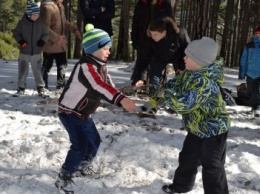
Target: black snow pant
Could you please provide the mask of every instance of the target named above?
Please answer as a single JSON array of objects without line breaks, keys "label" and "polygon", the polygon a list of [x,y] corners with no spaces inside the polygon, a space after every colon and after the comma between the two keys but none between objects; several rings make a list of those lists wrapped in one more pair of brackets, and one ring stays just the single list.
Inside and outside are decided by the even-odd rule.
[{"label": "black snow pant", "polygon": [[185,193],[191,191],[194,185],[195,180],[198,166],[202,165],[202,176],[204,191],[205,194],[229,194],[228,187],[224,166],[226,154],[226,149],[227,133],[216,136],[209,138],[202,139],[190,133],[188,133],[184,142],[182,150],[179,155],[179,166],[175,172],[173,183],[171,186],[176,192]]},{"label": "black snow pant", "polygon": [[260,77],[256,79],[250,78],[252,77],[247,76],[246,83],[247,81],[247,91],[250,97],[251,105],[252,109],[255,110],[260,109]]},{"label": "black snow pant", "polygon": [[49,89],[48,88],[48,79],[50,71],[53,65],[54,60],[55,58],[57,69],[57,83],[56,88],[59,89],[64,87],[65,83],[65,75],[67,67],[67,63],[66,52],[58,53],[51,53],[43,52],[43,63],[42,67],[43,79],[45,83],[45,88]]}]

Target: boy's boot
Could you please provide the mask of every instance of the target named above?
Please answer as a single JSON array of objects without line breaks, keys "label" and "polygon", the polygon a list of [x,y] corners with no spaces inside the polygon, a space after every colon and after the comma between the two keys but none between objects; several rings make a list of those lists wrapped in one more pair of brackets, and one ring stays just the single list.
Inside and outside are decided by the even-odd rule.
[{"label": "boy's boot", "polygon": [[87,161],[83,161],[79,166],[77,171],[74,174],[73,172],[73,176],[78,177],[87,177],[91,178],[96,179],[100,178],[100,173],[96,172],[93,169],[93,165],[92,167],[91,162]]},{"label": "boy's boot", "polygon": [[22,95],[24,95],[25,91],[25,88],[20,87],[16,90],[18,91],[14,94],[13,93],[13,97],[18,97]]},{"label": "boy's boot", "polygon": [[55,185],[58,189],[59,189],[60,193],[69,194],[74,194],[74,190],[75,184],[72,179],[72,176],[70,175],[62,174],[64,173],[60,172],[56,180]]},{"label": "boy's boot", "polygon": [[257,107],[254,111],[254,116],[253,114],[255,121],[255,123],[258,125],[260,125],[260,107]]},{"label": "boy's boot", "polygon": [[258,117],[259,119],[260,115],[260,106],[259,106],[255,108],[254,113],[254,117]]},{"label": "boy's boot", "polygon": [[169,185],[164,185],[162,188],[162,190],[166,193],[170,194],[174,194],[178,192],[173,191],[175,190],[173,189],[171,184]]},{"label": "boy's boot", "polygon": [[43,87],[37,87],[38,96],[44,97],[44,98],[48,96],[46,93],[46,89]]}]

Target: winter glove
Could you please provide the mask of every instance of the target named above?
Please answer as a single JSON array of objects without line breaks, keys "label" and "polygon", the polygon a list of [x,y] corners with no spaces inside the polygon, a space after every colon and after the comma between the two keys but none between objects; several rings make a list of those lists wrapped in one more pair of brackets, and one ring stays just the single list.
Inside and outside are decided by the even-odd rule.
[{"label": "winter glove", "polygon": [[153,113],[153,114],[157,111],[156,107],[157,109],[157,100],[159,99],[152,98],[151,99],[142,106],[141,105],[141,110],[146,112]]},{"label": "winter glove", "polygon": [[45,43],[46,42],[41,39],[40,38],[37,42],[37,46],[39,47],[43,47]]},{"label": "winter glove", "polygon": [[156,108],[164,102],[164,87],[160,87],[150,99],[148,102],[147,102],[142,106],[141,107],[142,111],[145,111],[150,113],[154,113],[158,110]]},{"label": "winter glove", "polygon": [[22,39],[18,42],[22,48],[26,47],[28,44],[25,40]]}]

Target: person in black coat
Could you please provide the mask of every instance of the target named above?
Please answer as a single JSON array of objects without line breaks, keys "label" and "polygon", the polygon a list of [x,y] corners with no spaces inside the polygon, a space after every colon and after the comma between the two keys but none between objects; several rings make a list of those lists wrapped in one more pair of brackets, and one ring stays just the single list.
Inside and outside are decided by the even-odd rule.
[{"label": "person in black coat", "polygon": [[131,35],[132,44],[133,48],[137,50],[137,55],[135,67],[131,78],[133,86],[136,82],[141,79],[141,73],[145,67],[141,67],[143,63],[141,61],[144,54],[144,48],[145,48],[148,41],[147,32],[148,27],[151,22],[156,19],[165,17],[169,16],[170,18],[172,15],[172,8],[169,0],[138,0],[134,10]]},{"label": "person in black coat", "polygon": [[149,76],[150,84],[152,84],[152,88],[150,93],[154,93],[152,91],[160,87],[160,81],[163,77],[163,72],[169,63],[173,64],[174,69],[177,74],[180,74],[185,68],[184,59],[183,59],[185,55],[184,51],[190,41],[190,39],[185,28],[179,28],[172,18],[166,17],[155,20],[149,25],[147,33],[148,33],[148,41],[147,45],[144,49],[144,54],[141,61],[142,62],[141,66],[144,67],[141,72],[141,79],[135,83],[138,86],[145,84],[147,71],[150,64]]},{"label": "person in black coat", "polygon": [[84,26],[89,23],[93,24],[95,28],[97,28],[101,29],[105,31],[109,34],[110,37],[113,36],[112,21],[115,15],[115,5],[114,0],[79,0],[80,5],[81,9],[84,19]]}]

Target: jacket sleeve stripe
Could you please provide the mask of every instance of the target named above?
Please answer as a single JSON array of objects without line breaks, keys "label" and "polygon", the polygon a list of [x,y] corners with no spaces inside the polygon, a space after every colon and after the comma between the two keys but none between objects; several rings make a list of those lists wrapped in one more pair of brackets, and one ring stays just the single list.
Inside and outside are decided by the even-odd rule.
[{"label": "jacket sleeve stripe", "polygon": [[82,67],[84,74],[93,88],[94,89],[105,96],[108,99],[114,103],[114,97],[119,93],[118,90],[114,88],[105,82],[102,78],[97,71],[97,69],[94,65],[88,64],[83,64]]}]

